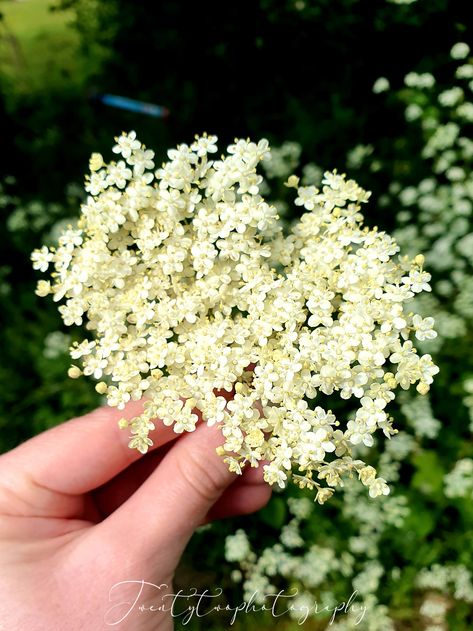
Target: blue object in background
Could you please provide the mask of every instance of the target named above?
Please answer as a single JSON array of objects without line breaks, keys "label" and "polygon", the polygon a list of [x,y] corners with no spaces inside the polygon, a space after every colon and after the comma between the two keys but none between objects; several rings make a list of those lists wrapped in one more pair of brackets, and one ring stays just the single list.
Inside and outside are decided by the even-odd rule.
[{"label": "blue object in background", "polygon": [[105,105],[138,113],[159,118],[166,118],[169,114],[168,108],[150,103],[140,101],[117,95],[105,94],[98,94],[95,98]]}]

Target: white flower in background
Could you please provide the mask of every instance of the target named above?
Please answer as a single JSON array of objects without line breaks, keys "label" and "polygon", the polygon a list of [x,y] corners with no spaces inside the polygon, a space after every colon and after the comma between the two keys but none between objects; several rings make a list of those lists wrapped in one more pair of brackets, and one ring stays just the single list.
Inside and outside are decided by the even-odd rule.
[{"label": "white flower in background", "polygon": [[411,121],[413,121],[420,118],[421,117],[423,113],[423,109],[417,104],[416,103],[412,103],[406,108],[405,113],[406,120]]},{"label": "white flower in background", "polygon": [[469,458],[465,458],[457,461],[451,472],[444,477],[445,491],[445,495],[448,497],[467,497],[473,500],[473,460]]},{"label": "white flower in background", "polygon": [[64,354],[66,354],[70,345],[70,336],[65,334],[60,331],[54,331],[47,335],[44,341],[44,348],[43,353],[44,357],[51,359],[56,358]]},{"label": "white flower in background", "polygon": [[[439,595],[428,595],[422,603],[419,613],[424,617],[430,619],[430,621],[440,624],[445,621],[445,617],[449,607],[448,601],[443,597]],[[446,629],[442,625],[441,629]]]},{"label": "white flower in background", "polygon": [[[363,227],[362,205],[371,195],[337,171],[324,173],[320,188],[299,185],[297,176],[288,179],[297,190],[294,203],[308,210],[285,236],[277,212],[261,195],[262,177],[256,170],[262,160],[271,165],[268,142],[236,139],[222,158],[210,162],[207,155],[217,153],[217,137],[205,135],[168,152],[169,159],[153,174],[154,156],[131,132],[119,137],[113,151],[124,159],[105,166],[95,157],[85,185],[89,194],[76,229],[66,228],[55,250],[43,247],[32,254],[34,268],[44,271],[53,263],[52,283],[38,282],[38,295],[53,294],[66,326],[86,324],[96,339],[73,344],[69,353],[83,365],[71,367],[71,376],[90,375],[101,382],[96,386],[112,406],[122,409],[128,401],[146,397],[143,414],[119,425],[131,430],[129,446],[145,453],[153,443],[149,436],[156,417],[179,433],[195,430],[198,409],[204,421],[219,426],[226,441],[218,450],[231,470],[241,474],[245,463],[255,466],[264,461],[264,480],[284,488],[291,477],[300,487],[314,489],[317,502],[324,503],[352,472],[358,473],[372,497],[389,493],[387,483],[361,461],[352,459],[351,445],[373,446],[376,431],[390,437],[395,431],[385,409],[399,384],[405,390],[415,383],[419,392],[426,392],[438,370],[429,355],[419,356],[408,336],[413,330],[421,340],[433,337],[432,318],[421,318],[407,305],[415,294],[430,290],[430,274],[423,269],[424,257],[399,257],[397,243],[384,232]],[[353,419],[346,420],[319,406],[311,410],[307,401],[319,393],[359,402]],[[299,539],[290,529],[286,534],[287,543],[296,546]],[[235,393],[229,402],[217,393],[224,389]]]},{"label": "white flower in background", "polygon": [[457,60],[467,58],[470,52],[470,48],[469,45],[463,42],[457,42],[452,48],[450,52],[452,58]]},{"label": "white flower in background", "polygon": [[460,79],[472,79],[473,77],[473,65],[469,64],[465,64],[463,65],[462,65],[457,68],[455,76]]},{"label": "white flower in background", "polygon": [[373,85],[372,89],[375,94],[381,93],[386,91],[390,89],[390,84],[388,80],[384,77],[379,77],[375,82]]},{"label": "white flower in background", "polygon": [[404,80],[405,85],[411,88],[425,89],[432,88],[435,84],[435,79],[432,74],[428,73],[409,72],[405,77]]},{"label": "white flower in background", "polygon": [[438,99],[440,104],[445,107],[452,107],[458,104],[463,99],[464,95],[463,91],[460,87],[456,86],[444,91],[440,93]]},{"label": "white flower in background", "polygon": [[232,535],[227,537],[225,541],[225,558],[230,562],[241,562],[248,559],[251,555],[251,546],[246,534],[243,529],[239,529]]},{"label": "white flower in background", "polygon": [[262,164],[268,178],[285,178],[291,175],[298,165],[302,149],[298,143],[286,141],[279,147],[271,149],[271,153],[266,156],[263,161]]},{"label": "white flower in background", "polygon": [[298,498],[294,498],[290,497],[288,500],[288,506],[290,511],[296,518],[301,519],[307,519],[310,515],[313,509],[313,504],[308,498],[304,497]]}]

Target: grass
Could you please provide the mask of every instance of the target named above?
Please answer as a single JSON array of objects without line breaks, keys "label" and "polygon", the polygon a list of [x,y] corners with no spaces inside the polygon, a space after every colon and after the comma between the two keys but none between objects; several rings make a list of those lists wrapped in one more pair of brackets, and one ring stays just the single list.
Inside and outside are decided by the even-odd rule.
[{"label": "grass", "polygon": [[68,22],[70,21],[71,15],[63,11],[51,11],[50,8],[54,3],[50,0],[24,0],[20,1],[8,0],[2,0],[0,3],[0,11],[3,15],[6,22],[11,31],[24,43],[33,44],[37,36],[45,33],[50,34],[58,34],[63,35],[68,29]]},{"label": "grass", "polygon": [[68,11],[51,11],[53,0],[1,0],[0,5],[0,12],[2,16],[0,23],[0,74],[3,81],[8,81],[9,89],[17,93],[29,93],[49,89],[55,84],[62,85],[66,82],[75,85],[82,83],[84,76],[84,64],[78,50],[79,40],[71,25],[73,14]]}]

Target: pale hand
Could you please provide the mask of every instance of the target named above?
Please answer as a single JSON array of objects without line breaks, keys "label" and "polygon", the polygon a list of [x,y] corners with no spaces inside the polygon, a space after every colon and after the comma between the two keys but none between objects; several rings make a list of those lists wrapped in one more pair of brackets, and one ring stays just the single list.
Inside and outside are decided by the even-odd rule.
[{"label": "pale hand", "polygon": [[[244,470],[241,476],[231,473],[214,449],[224,441],[219,430],[200,422],[194,432],[178,435],[158,421],[151,435],[155,445],[145,457],[127,447],[128,432],[117,427],[121,417],[131,418],[140,412],[142,403],[133,401],[121,412],[105,407],[46,431],[0,457],[0,630],[68,631],[112,629],[127,630],[169,630],[174,626],[170,613],[142,611],[136,606],[128,613],[125,592],[113,587],[123,581],[144,580],[171,592],[174,573],[186,545],[197,527],[216,518],[253,512],[265,505],[271,494],[270,486],[263,482],[261,468]],[[149,602],[159,604],[158,592],[154,591]],[[131,605],[137,592],[136,587],[127,598]]]}]

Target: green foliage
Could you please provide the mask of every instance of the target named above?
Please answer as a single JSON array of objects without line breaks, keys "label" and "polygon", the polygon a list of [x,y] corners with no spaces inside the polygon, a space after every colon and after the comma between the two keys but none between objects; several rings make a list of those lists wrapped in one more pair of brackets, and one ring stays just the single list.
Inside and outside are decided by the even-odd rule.
[{"label": "green foliage", "polygon": [[259,519],[266,525],[278,530],[283,526],[287,518],[287,509],[285,500],[277,496],[273,496],[268,503],[259,513]]},{"label": "green foliage", "polygon": [[73,14],[64,12],[53,12],[49,0],[28,0],[28,2],[1,2],[0,7],[2,14],[0,45],[0,73],[4,82],[8,82],[12,87],[9,91],[9,96],[14,91],[21,94],[42,91],[45,82],[48,86],[56,85],[60,88],[64,86],[65,80],[77,80],[79,75],[83,74],[77,54],[78,38],[67,26]]},{"label": "green foliage", "polygon": [[4,253],[7,264],[1,267],[2,281],[0,286],[3,345],[0,366],[0,451],[6,451],[31,436],[57,423],[96,407],[98,399],[92,384],[82,381],[72,381],[66,376],[70,362],[65,335],[62,345],[48,346],[52,333],[63,329],[62,322],[54,305],[39,305],[40,299],[34,294],[35,280],[32,276],[28,259],[31,250],[41,238],[47,241],[53,238],[52,227],[70,219],[76,212],[79,199],[75,190],[71,187],[64,196],[64,205],[48,203],[39,201],[23,202],[12,192],[16,185],[11,176],[6,183],[0,183],[0,224],[2,232],[9,236]]},{"label": "green foliage", "polygon": [[423,451],[414,456],[413,461],[416,471],[412,479],[412,488],[416,489],[425,495],[430,496],[434,499],[439,499],[442,495],[444,470],[439,457],[435,451]]}]

